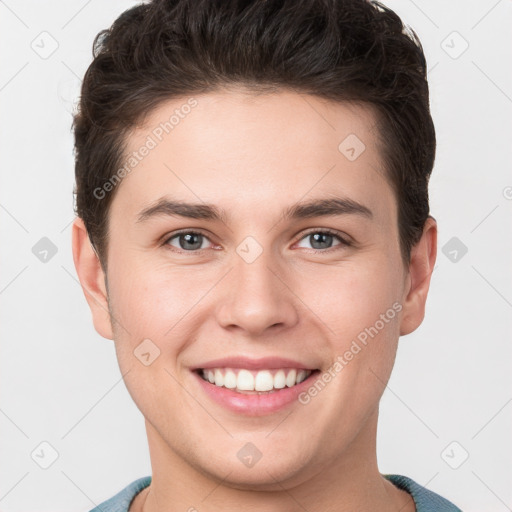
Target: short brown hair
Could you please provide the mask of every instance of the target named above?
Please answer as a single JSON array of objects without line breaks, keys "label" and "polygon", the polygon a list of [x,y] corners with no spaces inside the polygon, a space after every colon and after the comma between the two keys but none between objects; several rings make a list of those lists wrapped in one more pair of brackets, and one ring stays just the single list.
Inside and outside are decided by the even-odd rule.
[{"label": "short brown hair", "polygon": [[434,127],[430,113],[425,57],[418,37],[395,13],[378,2],[367,0],[155,0],[124,11],[108,30],[101,31],[93,42],[93,60],[84,77],[79,106],[73,122],[75,138],[76,214],[82,218],[102,264],[106,268],[108,236],[108,212],[117,187],[100,199],[95,191],[115,175],[123,159],[127,136],[144,118],[162,102],[176,97],[211,92],[227,86],[242,86],[260,93],[288,89],[336,101],[356,101],[371,105],[377,115],[382,157],[386,173],[397,197],[400,244],[404,261],[409,262],[411,248],[419,239],[429,212],[428,183],[434,162],[436,144]]}]

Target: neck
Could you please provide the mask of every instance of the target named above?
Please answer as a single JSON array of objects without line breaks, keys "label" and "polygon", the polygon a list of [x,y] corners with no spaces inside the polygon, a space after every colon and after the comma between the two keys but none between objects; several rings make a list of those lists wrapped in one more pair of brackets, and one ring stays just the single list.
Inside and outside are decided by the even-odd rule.
[{"label": "neck", "polygon": [[377,467],[375,442],[378,410],[376,411],[342,455],[323,458],[321,462],[313,462],[291,476],[282,477],[260,466],[262,476],[258,483],[244,483],[236,480],[236,468],[228,468],[223,474],[215,475],[190,463],[190,458],[185,459],[171,449],[154,428],[146,421],[152,468],[152,484],[136,497],[129,512],[172,512],[176,511],[203,512],[237,512],[241,509],[263,512],[298,512],[303,510],[328,512],[369,511],[378,510],[382,512],[401,510],[407,512],[416,510],[410,494],[400,490],[380,475]]}]

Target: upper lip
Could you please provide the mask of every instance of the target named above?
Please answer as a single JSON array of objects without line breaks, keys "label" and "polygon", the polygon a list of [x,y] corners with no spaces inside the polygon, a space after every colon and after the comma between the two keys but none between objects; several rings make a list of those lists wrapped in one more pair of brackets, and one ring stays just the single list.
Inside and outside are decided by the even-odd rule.
[{"label": "upper lip", "polygon": [[297,361],[286,358],[276,357],[250,358],[243,356],[232,356],[205,362],[192,367],[192,370],[219,368],[234,368],[255,370],[289,368],[309,370],[314,370],[315,368]]}]

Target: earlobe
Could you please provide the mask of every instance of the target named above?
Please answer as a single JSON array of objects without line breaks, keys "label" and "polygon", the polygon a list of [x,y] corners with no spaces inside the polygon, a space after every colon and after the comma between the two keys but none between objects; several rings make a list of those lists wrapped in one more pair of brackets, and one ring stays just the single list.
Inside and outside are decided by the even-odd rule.
[{"label": "earlobe", "polygon": [[75,268],[86,299],[92,314],[94,326],[97,332],[103,337],[109,339],[113,339],[113,334],[108,305],[107,292],[105,284],[105,275],[99,259],[90,242],[88,234],[83,221],[81,218],[76,218],[72,227],[72,249]]},{"label": "earlobe", "polygon": [[424,227],[421,239],[418,242],[411,250],[411,256],[407,281],[408,285],[407,295],[403,304],[403,312],[400,329],[400,335],[406,335],[417,329],[423,320],[425,312],[425,306],[431,278],[435,263],[437,254],[437,223],[433,217],[428,217]]}]

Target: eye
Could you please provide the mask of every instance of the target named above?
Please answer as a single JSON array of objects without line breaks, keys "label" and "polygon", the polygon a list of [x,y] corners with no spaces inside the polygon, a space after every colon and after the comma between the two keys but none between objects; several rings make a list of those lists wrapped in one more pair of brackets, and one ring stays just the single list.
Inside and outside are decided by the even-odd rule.
[{"label": "eye", "polygon": [[[329,249],[340,246],[344,247],[352,245],[346,239],[342,237],[340,233],[336,231],[327,229],[321,230],[317,229],[306,234],[301,240],[308,240],[315,252],[325,252]],[[336,238],[339,242],[333,246],[333,242]]]},{"label": "eye", "polygon": [[164,243],[164,245],[168,245],[182,251],[189,252],[196,252],[207,247],[204,246],[204,242],[209,240],[204,234],[200,232],[190,231],[183,231],[175,234],[168,238]]},{"label": "eye", "polygon": [[[350,246],[352,244],[347,240],[338,231],[327,229],[317,229],[309,232],[300,239],[299,243],[299,247],[304,247],[300,245],[303,240],[310,241],[312,252],[328,252],[328,250],[333,248]],[[204,249],[208,248],[207,242],[211,242],[206,235],[198,231],[184,231],[175,233],[164,241],[164,245],[169,246],[178,252],[198,252]],[[333,245],[335,239],[339,242]]]}]

